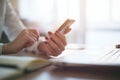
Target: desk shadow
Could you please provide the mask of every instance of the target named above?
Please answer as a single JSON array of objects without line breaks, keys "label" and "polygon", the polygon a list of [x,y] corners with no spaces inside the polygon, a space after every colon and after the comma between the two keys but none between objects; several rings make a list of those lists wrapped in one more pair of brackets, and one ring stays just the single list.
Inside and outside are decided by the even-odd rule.
[{"label": "desk shadow", "polygon": [[73,80],[77,80],[81,79],[82,80],[83,79],[88,80],[86,79],[93,80],[120,80],[120,68],[115,67],[117,68],[108,67],[110,68],[106,67],[98,67],[92,66],[88,67],[82,66],[84,67],[76,67],[78,68],[70,67],[66,67],[62,68],[64,67],[61,68],[57,67],[56,69],[52,70],[51,74],[58,77],[67,78],[76,78]]}]

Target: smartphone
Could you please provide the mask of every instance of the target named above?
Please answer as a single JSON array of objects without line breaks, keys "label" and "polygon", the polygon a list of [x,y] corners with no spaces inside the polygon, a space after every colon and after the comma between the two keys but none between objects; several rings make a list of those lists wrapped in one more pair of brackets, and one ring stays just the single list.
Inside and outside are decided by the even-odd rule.
[{"label": "smartphone", "polygon": [[58,32],[59,30],[63,35],[65,31],[65,30],[72,25],[72,24],[76,21],[72,19],[69,19],[65,20],[65,22],[58,28]]}]

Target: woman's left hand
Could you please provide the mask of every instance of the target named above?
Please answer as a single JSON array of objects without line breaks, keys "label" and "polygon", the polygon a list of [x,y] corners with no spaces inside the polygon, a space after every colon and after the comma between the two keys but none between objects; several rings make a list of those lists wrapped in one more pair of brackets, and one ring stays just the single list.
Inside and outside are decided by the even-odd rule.
[{"label": "woman's left hand", "polygon": [[62,53],[63,50],[64,52],[65,48],[66,44],[67,44],[65,36],[58,31],[57,31],[53,34],[52,32],[48,32],[49,37],[46,37],[46,41],[45,41],[41,43],[39,43],[38,48],[39,51],[45,53],[47,54],[45,55],[52,56],[57,56]]}]

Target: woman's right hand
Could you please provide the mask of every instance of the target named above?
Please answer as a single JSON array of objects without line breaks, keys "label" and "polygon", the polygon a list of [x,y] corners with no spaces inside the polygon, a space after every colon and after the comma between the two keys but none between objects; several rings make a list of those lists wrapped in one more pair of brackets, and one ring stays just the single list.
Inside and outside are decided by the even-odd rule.
[{"label": "woman's right hand", "polygon": [[16,53],[23,49],[24,48],[31,46],[37,41],[38,41],[40,33],[39,35],[39,32],[35,29],[24,29],[16,38],[15,40],[7,44],[4,44],[3,47],[3,54],[7,54]]}]

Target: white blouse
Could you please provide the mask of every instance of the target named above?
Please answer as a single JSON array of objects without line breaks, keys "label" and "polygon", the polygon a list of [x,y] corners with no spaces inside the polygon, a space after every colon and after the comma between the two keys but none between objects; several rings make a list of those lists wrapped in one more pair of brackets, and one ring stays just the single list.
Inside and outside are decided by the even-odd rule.
[{"label": "white blouse", "polygon": [[[24,29],[25,29],[25,28],[18,17],[17,16],[12,6],[11,5],[10,1],[8,0],[0,0],[0,39],[1,37],[3,29],[4,30],[10,41],[14,40],[19,33]],[[4,44],[0,43],[0,54],[2,54],[2,45]]]}]

